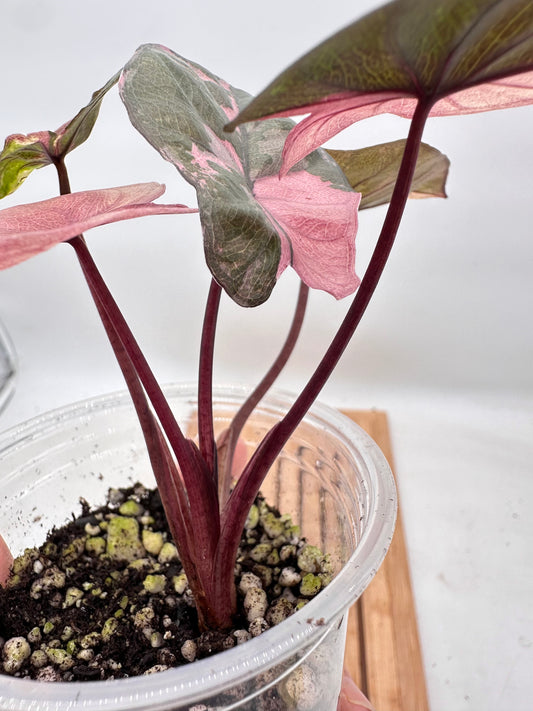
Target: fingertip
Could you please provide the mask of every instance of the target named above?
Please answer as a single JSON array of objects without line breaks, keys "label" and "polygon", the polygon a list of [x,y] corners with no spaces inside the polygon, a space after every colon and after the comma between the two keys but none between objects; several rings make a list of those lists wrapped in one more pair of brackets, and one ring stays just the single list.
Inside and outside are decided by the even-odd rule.
[{"label": "fingertip", "polygon": [[2,585],[7,581],[13,561],[13,557],[6,543],[0,534],[0,585]]},{"label": "fingertip", "polygon": [[349,674],[344,670],[342,685],[337,711],[375,711],[374,708],[370,702],[357,686]]}]

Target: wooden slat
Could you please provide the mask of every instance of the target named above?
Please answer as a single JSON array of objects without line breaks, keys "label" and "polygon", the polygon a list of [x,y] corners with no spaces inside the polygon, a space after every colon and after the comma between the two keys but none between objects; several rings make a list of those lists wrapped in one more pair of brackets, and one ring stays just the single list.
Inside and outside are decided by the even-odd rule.
[{"label": "wooden slat", "polygon": [[[346,653],[346,667],[378,711],[429,711],[429,707],[410,576],[401,512],[399,510],[396,528],[392,543],[384,562],[371,584],[350,612]],[[392,450],[386,413],[379,411],[346,411],[347,415],[365,429],[381,448],[393,469]]]}]

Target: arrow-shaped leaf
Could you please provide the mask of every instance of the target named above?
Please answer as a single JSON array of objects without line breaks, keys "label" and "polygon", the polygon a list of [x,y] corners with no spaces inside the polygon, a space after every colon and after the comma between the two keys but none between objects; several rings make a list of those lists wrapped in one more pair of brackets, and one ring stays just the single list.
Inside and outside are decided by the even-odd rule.
[{"label": "arrow-shaped leaf", "polygon": [[56,136],[53,143],[53,155],[57,157],[62,157],[79,146],[88,139],[97,119],[102,101],[107,93],[118,81],[120,76],[120,72],[118,72],[100,89],[94,92],[88,104],[80,110],[76,116],[70,121],[66,123],[55,132]]},{"label": "arrow-shaped leaf", "polygon": [[[343,170],[354,190],[362,194],[360,209],[370,208],[390,202],[405,146],[405,139],[357,150],[327,150]],[[427,144],[422,142],[411,187],[411,197],[446,197],[445,187],[449,166],[449,159],[439,151]]]},{"label": "arrow-shaped leaf", "polygon": [[294,169],[284,182],[278,179],[283,144],[293,124],[286,120],[263,123],[240,129],[231,135],[224,132],[224,126],[250,97],[201,67],[158,45],[143,45],[126,65],[120,84],[120,92],[134,127],[196,188],[204,237],[206,261],[215,278],[235,301],[244,306],[256,306],[267,299],[281,271],[290,263],[308,285],[327,290],[338,298],[354,291],[358,283],[354,270],[356,215],[359,196],[352,191],[340,169],[325,152],[316,153]]},{"label": "arrow-shaped leaf", "polygon": [[417,103],[432,107],[431,116],[470,113],[533,103],[533,3],[529,0],[395,0],[334,35],[299,60],[277,78],[228,125],[230,131],[243,122],[274,115],[311,114],[296,126],[287,142],[284,155],[284,171],[309,152],[355,121],[385,112],[411,118]]},{"label": "arrow-shaped leaf", "polygon": [[50,164],[63,157],[83,143],[89,137],[98,115],[101,103],[105,95],[117,82],[120,75],[118,72],[114,77],[107,82],[104,87],[93,93],[91,100],[74,118],[55,131],[47,131],[37,132],[26,135],[15,134],[8,137],[5,142],[4,148],[0,156],[0,199],[15,191],[32,171]]}]

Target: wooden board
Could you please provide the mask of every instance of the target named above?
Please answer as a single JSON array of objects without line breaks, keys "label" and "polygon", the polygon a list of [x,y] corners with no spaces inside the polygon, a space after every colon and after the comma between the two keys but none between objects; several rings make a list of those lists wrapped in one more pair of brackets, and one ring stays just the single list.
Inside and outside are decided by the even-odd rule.
[{"label": "wooden board", "polygon": [[[396,528],[392,543],[384,562],[371,584],[350,611],[348,626],[345,663],[353,678],[378,711],[429,711],[425,679],[409,570],[407,552],[400,508]],[[386,413],[379,411],[344,411],[347,415],[367,431],[380,447],[394,470],[390,438]]]}]

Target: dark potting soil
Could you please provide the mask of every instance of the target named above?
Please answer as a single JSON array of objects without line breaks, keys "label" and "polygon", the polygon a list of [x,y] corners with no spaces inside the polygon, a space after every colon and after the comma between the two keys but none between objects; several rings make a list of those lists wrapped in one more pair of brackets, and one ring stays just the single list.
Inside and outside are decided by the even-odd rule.
[{"label": "dark potting soil", "polygon": [[128,489],[110,490],[106,504],[94,510],[82,499],[82,512],[63,527],[52,530],[42,547],[28,550],[15,561],[8,585],[0,591],[0,673],[45,681],[77,681],[120,678],[157,672],[202,658],[241,643],[279,623],[302,606],[331,580],[329,558],[301,538],[290,517],[280,514],[259,497],[249,513],[235,570],[240,612],[231,631],[199,632],[193,598],[171,537],[158,492],[138,484]]}]

